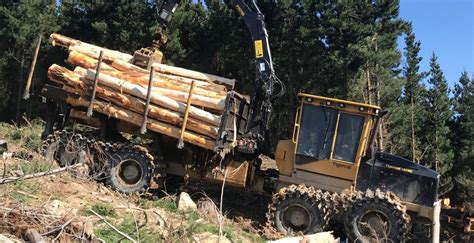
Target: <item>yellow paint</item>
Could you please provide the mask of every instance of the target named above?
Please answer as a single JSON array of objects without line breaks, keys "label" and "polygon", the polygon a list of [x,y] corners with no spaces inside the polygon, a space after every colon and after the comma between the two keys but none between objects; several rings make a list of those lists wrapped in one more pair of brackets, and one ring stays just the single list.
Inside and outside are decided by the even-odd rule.
[{"label": "yellow paint", "polygon": [[[348,180],[355,184],[360,163],[363,156],[368,145],[371,130],[373,123],[373,119],[381,107],[366,104],[342,100],[300,93],[299,96],[303,98],[311,98],[311,100],[307,100],[303,99],[300,106],[298,108],[295,120],[292,141],[295,145],[292,150],[293,152],[292,156],[286,156],[286,160],[280,159],[279,162],[279,167],[284,168],[286,175],[291,176],[289,172],[290,165],[283,165],[286,163],[292,163],[294,169],[321,174],[345,180]],[[301,112],[304,105],[325,106],[331,107],[340,111],[337,117],[334,135],[331,142],[331,148],[329,160],[317,160],[301,165],[295,165],[295,154],[297,150],[298,144],[300,125],[300,121],[303,112]],[[336,139],[338,132],[338,126],[341,113],[348,113],[365,117],[364,123],[355,159],[353,163],[332,158]],[[288,146],[281,146],[280,150],[288,149]],[[344,104],[344,106],[334,106],[334,104]],[[360,111],[360,107],[365,107],[364,111]],[[331,105],[327,105],[327,101],[331,101]],[[278,151],[281,153],[284,151]],[[293,161],[288,161],[290,159]]]},{"label": "yellow paint", "polygon": [[413,173],[413,170],[411,169],[402,167],[394,166],[386,164],[386,167],[390,169],[404,172],[409,173]]},{"label": "yellow paint", "polygon": [[294,166],[294,158],[295,154],[294,151],[295,143],[294,143],[290,140],[280,140],[276,148],[275,153],[275,159],[280,175],[282,175],[291,176],[293,172]]},{"label": "yellow paint", "polygon": [[331,98],[320,96],[302,93],[299,93],[298,95],[299,97],[310,98],[320,100],[333,102],[340,103],[348,105],[363,106],[361,107],[376,109],[376,110],[380,110],[381,108],[378,106],[372,105],[356,102]]},{"label": "yellow paint", "polygon": [[240,15],[240,16],[244,16],[245,14],[245,12],[241,9],[239,5],[236,5],[236,8],[238,12]]},{"label": "yellow paint", "polygon": [[263,41],[261,40],[255,40],[255,52],[256,58],[259,58],[263,57]]}]

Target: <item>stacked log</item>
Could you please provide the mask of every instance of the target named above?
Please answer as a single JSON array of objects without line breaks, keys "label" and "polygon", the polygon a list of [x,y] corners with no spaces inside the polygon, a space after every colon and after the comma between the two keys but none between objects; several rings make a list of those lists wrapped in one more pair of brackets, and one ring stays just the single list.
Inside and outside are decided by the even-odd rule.
[{"label": "stacked log", "polygon": [[[89,44],[58,34],[53,34],[49,37],[52,44],[65,47],[69,50],[68,63],[73,66],[73,70],[54,64],[48,69],[48,78],[68,94],[63,101],[74,107],[85,108],[90,106],[93,87],[97,75],[97,86],[94,100],[92,105],[93,111],[109,116],[138,127],[143,125],[150,75],[150,71],[129,63],[134,59],[131,55]],[[149,98],[148,113],[146,124],[146,129],[175,138],[182,138],[184,141],[206,149],[213,149],[224,108],[227,90],[234,87],[234,80],[154,62],[152,66],[155,71],[152,76],[151,91]],[[102,57],[99,74],[96,73],[101,51]],[[186,126],[183,132],[181,130],[184,122]],[[188,116],[185,123],[185,114],[188,110]],[[47,96],[48,90],[44,88],[44,92]],[[192,94],[188,102],[191,88]]]}]

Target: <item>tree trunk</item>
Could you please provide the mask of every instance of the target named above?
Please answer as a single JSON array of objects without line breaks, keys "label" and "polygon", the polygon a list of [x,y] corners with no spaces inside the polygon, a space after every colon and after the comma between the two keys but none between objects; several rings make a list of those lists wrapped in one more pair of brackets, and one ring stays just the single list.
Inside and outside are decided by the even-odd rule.
[{"label": "tree trunk", "polygon": [[[221,94],[225,94],[227,90],[225,86],[205,81],[200,80],[196,80],[189,78],[177,76],[155,72],[155,77],[161,80],[169,82],[174,82],[189,85],[194,81],[196,86],[211,91]],[[111,66],[120,71],[130,73],[136,75],[142,75],[149,76],[149,71],[124,61],[120,60],[114,60]]]},{"label": "tree trunk", "polygon": [[18,78],[19,76],[18,83],[17,95],[16,110],[15,119],[18,123],[20,121],[21,115],[21,107],[23,82],[23,78],[24,66],[25,58],[21,56],[19,69],[19,73]]},{"label": "tree trunk", "polygon": [[[146,99],[147,89],[138,85],[133,84],[113,77],[105,74],[101,74],[99,78],[99,83],[106,86],[116,89],[129,94],[133,95],[142,99]],[[186,104],[175,100],[166,96],[152,92],[151,97],[151,103],[185,114]],[[215,115],[211,113],[197,108],[192,106],[189,112],[191,117],[193,117],[213,125],[218,126],[220,125],[220,116]],[[95,76],[95,71],[91,70],[86,70],[79,67],[74,71],[77,73],[84,74],[84,77],[89,80],[93,80]],[[205,104],[202,100],[194,99],[197,97],[193,96],[192,104],[201,105]],[[210,105],[206,104],[209,107]]]},{"label": "tree trunk", "polygon": [[[124,71],[120,71],[115,68],[104,63],[101,63],[101,73],[105,73],[111,76],[137,84],[147,87],[149,80],[149,72],[144,70],[145,72]],[[167,89],[163,92],[169,92],[178,91],[187,93],[191,86],[187,84],[183,84],[173,80],[162,80],[160,76],[154,74],[153,87]],[[86,69],[95,69],[99,61],[81,53],[75,51],[71,51],[68,58],[68,63],[74,66],[78,66],[82,67]],[[218,99],[223,101],[226,97],[226,92],[219,93],[207,90],[201,87],[196,87],[194,90],[194,94],[211,98]],[[140,67],[134,66],[138,69]]]},{"label": "tree trunk", "polygon": [[[126,110],[114,105],[106,103],[99,100],[95,100],[93,106],[94,110],[98,112],[106,115],[135,125],[140,127],[143,120],[143,116],[139,114]],[[156,132],[178,139],[180,136],[181,130],[178,128],[173,126],[166,123],[161,122],[157,120],[148,118],[147,129]],[[193,133],[185,130],[183,138],[185,141],[200,147],[211,150],[215,148],[215,143],[211,140]],[[67,103],[74,106],[88,107],[90,102],[84,99],[70,97],[66,99]]]},{"label": "tree trunk", "polygon": [[[67,37],[54,33],[50,35],[50,42],[54,45],[59,45],[67,48],[71,51],[77,51],[81,53],[85,54],[96,59],[99,57],[100,51],[104,52],[103,56],[103,60],[111,62],[115,60],[121,60],[127,62],[132,60],[133,56],[128,54],[104,48],[86,43]],[[210,74],[203,73],[195,71],[177,67],[162,64],[158,62],[154,62],[152,67],[155,67],[155,71],[198,80],[200,80],[224,85],[232,90],[235,84],[235,80],[225,78]]]},{"label": "tree trunk", "polygon": [[414,110],[415,106],[413,97],[413,93],[411,96],[411,133],[412,151],[412,160],[419,163],[416,159],[416,143],[415,130],[414,125],[415,127],[414,120]]},{"label": "tree trunk", "polygon": [[[50,80],[62,84],[66,84],[68,85],[61,88],[70,93],[78,93],[86,96],[90,96],[90,89],[91,85],[84,84],[81,80],[78,74],[71,71],[63,67],[52,65],[48,71],[48,76]],[[143,114],[145,109],[145,101],[127,94],[123,94],[109,88],[98,86],[96,90],[96,95],[98,97],[111,102],[125,109],[129,109],[136,112]],[[182,117],[179,113],[157,106],[150,104],[149,109],[149,116],[156,119],[173,124],[177,126],[181,126],[183,121]],[[212,125],[208,125],[194,118],[189,118],[187,125],[188,129],[213,138],[217,137],[218,128]]]},{"label": "tree trunk", "polygon": [[167,74],[171,74],[175,75],[189,78],[193,79],[206,81],[224,85],[230,89],[234,89],[233,88],[235,84],[235,80],[224,78],[214,75],[199,72],[178,67],[171,66],[155,62],[152,64],[156,71],[161,72]]}]

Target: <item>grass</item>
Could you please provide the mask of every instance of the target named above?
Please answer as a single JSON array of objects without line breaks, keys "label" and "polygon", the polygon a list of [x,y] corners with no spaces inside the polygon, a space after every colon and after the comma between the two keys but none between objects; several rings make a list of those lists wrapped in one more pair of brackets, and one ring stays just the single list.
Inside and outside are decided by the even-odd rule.
[{"label": "grass", "polygon": [[12,184],[12,186],[14,189],[24,191],[28,193],[34,193],[40,189],[41,185],[38,183],[32,181],[24,180],[18,180]]},{"label": "grass", "polygon": [[[215,224],[211,223],[195,223],[195,225],[191,227],[192,229],[191,228],[192,233],[198,233],[196,234],[207,232],[217,235],[219,235],[219,226]],[[231,241],[233,241],[235,237],[234,234],[234,230],[231,226],[227,225],[225,225],[222,230],[224,237],[225,237]],[[190,224],[192,224],[191,221]]]},{"label": "grass", "polygon": [[[96,228],[95,232],[98,237],[106,242],[131,242],[128,240],[123,238],[124,237],[108,226],[104,224]],[[121,224],[114,226],[118,229],[129,236],[135,239],[138,239],[136,226],[132,218],[125,218]],[[139,234],[140,242],[152,243],[153,242],[163,242],[161,235],[156,232],[143,228],[138,230]]]},{"label": "grass", "polygon": [[9,193],[9,196],[20,203],[27,203],[31,201],[32,197],[13,191]]},{"label": "grass", "polygon": [[139,202],[139,206],[145,209],[155,208],[157,207],[165,209],[166,211],[176,213],[178,210],[175,200],[175,197],[169,196],[165,197],[164,197],[157,200],[152,200],[140,199]]},{"label": "grass", "polygon": [[86,207],[82,209],[80,213],[85,216],[95,215],[89,210],[89,208],[91,209],[100,215],[105,217],[109,217],[113,218],[117,216],[117,214],[113,206],[109,204],[95,204],[91,207]]},{"label": "grass", "polygon": [[41,136],[42,130],[43,132],[44,122],[38,119],[36,119],[29,122],[23,126],[12,125],[7,123],[0,123],[0,136],[1,136],[7,139],[11,142],[21,146],[21,147],[37,151],[40,147],[42,143]]},{"label": "grass", "polygon": [[36,173],[49,171],[53,169],[57,168],[57,164],[51,161],[47,161],[41,158],[37,158],[30,161],[22,161],[19,165],[24,174],[31,174]]}]

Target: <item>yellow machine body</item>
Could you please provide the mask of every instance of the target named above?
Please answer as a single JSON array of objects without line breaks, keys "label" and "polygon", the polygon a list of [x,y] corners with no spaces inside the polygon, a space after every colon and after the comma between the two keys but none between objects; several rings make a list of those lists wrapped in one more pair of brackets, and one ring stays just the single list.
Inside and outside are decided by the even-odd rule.
[{"label": "yellow machine body", "polygon": [[[326,190],[340,192],[355,185],[359,164],[366,151],[375,116],[380,112],[380,107],[366,104],[306,94],[301,93],[298,95],[300,102],[296,115],[292,140],[283,140],[278,143],[275,154],[275,158],[280,174],[280,187],[295,183],[300,184],[313,185]],[[319,156],[313,154],[311,146],[320,147]],[[319,119],[326,119],[326,126]],[[321,142],[321,133],[324,137],[322,146]]]}]

